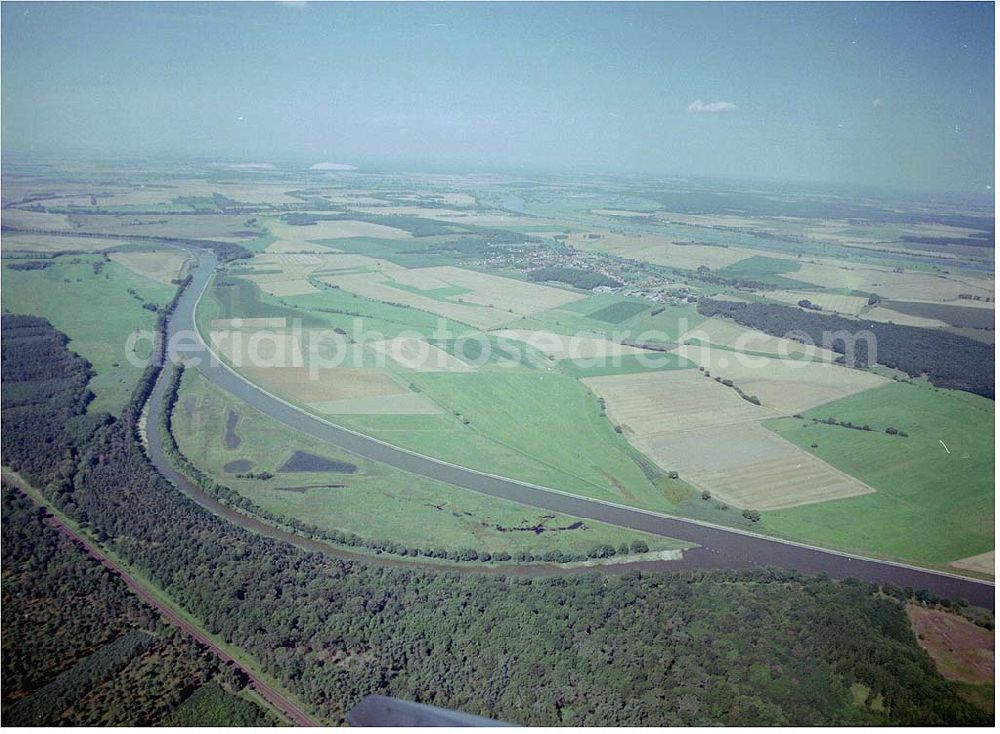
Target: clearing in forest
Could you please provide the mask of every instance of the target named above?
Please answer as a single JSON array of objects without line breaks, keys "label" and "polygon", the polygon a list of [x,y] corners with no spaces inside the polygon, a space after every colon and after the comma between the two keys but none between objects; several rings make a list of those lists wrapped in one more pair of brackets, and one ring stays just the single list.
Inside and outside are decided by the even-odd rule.
[{"label": "clearing in forest", "polygon": [[919,643],[934,661],[936,667],[943,677],[949,680],[976,684],[993,683],[995,672],[995,644],[993,631],[983,628],[956,614],[939,609],[925,607],[914,604],[907,604],[907,612]]}]

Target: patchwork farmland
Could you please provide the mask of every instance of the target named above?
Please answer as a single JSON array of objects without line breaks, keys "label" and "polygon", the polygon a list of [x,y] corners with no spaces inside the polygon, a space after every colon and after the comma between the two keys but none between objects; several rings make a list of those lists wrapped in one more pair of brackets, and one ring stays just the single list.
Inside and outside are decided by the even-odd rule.
[{"label": "patchwork farmland", "polygon": [[[896,484],[832,450],[842,441],[802,442],[797,433],[762,429],[795,414],[823,415],[841,402],[885,388],[896,372],[851,370],[834,364],[840,355],[698,313],[694,302],[703,295],[722,301],[797,303],[804,298],[828,312],[865,320],[915,321],[925,328],[969,332],[982,341],[992,336],[992,283],[956,265],[949,273],[867,260],[847,263],[820,249],[800,257],[785,247],[759,247],[737,231],[760,226],[751,215],[677,213],[645,199],[533,198],[529,214],[504,212],[490,194],[458,194],[459,179],[449,180],[449,198],[364,187],[313,188],[290,197],[271,184],[199,184],[188,197],[168,191],[119,191],[87,212],[88,195],[78,192],[52,203],[52,211],[13,210],[5,221],[64,233],[58,240],[21,231],[5,236],[5,303],[31,300],[22,283],[61,282],[68,296],[100,280],[129,275],[122,305],[155,318],[150,308],[185,268],[183,254],[154,244],[128,244],[126,235],[194,237],[241,243],[250,255],[222,266],[198,311],[199,328],[218,355],[264,389],[329,421],[447,461],[588,495],[725,524],[749,526],[741,510],[760,511],[760,531],[904,558],[946,558],[899,539],[865,534],[860,540],[843,529],[826,532],[812,518],[864,504],[867,516],[887,523],[890,510],[924,516],[892,502]],[[89,348],[85,332],[57,308],[52,310],[99,365],[94,387],[101,402],[109,375],[118,374],[124,400],[127,366],[109,349]],[[592,291],[531,278],[543,267],[585,271],[624,285]],[[775,230],[826,238],[823,249],[849,244],[851,226],[774,222]],[[978,534],[975,542],[957,543],[945,562],[972,574],[992,563]],[[110,211],[113,197],[119,206],[162,206],[154,216]],[[268,208],[253,218],[224,210],[250,200]],[[855,226],[871,247],[894,229]],[[889,440],[882,434],[851,432],[847,436],[872,445]],[[921,233],[911,227],[914,236],[968,236],[972,230]],[[905,465],[882,469],[893,477],[910,476]],[[941,486],[943,471],[935,465],[928,486]],[[919,495],[912,508],[932,505],[929,493]],[[80,237],[98,228],[117,238]],[[77,306],[72,318],[84,322],[87,311]],[[295,201],[318,208],[297,214]],[[61,242],[80,254],[58,254]],[[956,535],[940,523],[937,535]],[[869,292],[882,300],[869,306]]]},{"label": "patchwork farmland", "polygon": [[321,281],[369,299],[405,305],[485,329],[493,328],[513,320],[518,316],[532,315],[583,298],[581,294],[548,286],[531,284],[449,266],[443,266],[392,273],[370,273],[322,277]]},{"label": "patchwork farmland", "polygon": [[599,377],[583,380],[606,401],[609,417],[619,426],[626,437],[665,470],[677,471],[697,488],[738,507],[769,510],[831,500],[871,492],[871,488],[838,471],[762,427],[758,422],[774,413],[741,399],[735,392],[695,370],[675,371]]},{"label": "patchwork farmland", "polygon": [[[725,523],[739,523],[742,509],[763,513],[762,525],[803,508],[833,506],[878,494],[878,488],[854,475],[844,464],[831,465],[814,451],[763,428],[764,421],[805,411],[887,384],[885,377],[836,365],[834,352],[739,326],[728,319],[699,317],[694,308],[675,303],[659,309],[642,300],[539,284],[450,265],[402,266],[392,248],[409,248],[408,239],[322,239],[321,248],[343,247],[346,252],[263,252],[231,269],[233,278],[254,290],[215,289],[227,302],[218,326],[236,326],[232,319],[244,312],[251,320],[241,331],[279,332],[276,342],[288,355],[302,353],[303,365],[284,369],[250,368],[243,374],[278,395],[332,421],[410,449],[502,475]],[[744,258],[731,267],[755,278],[797,278],[800,262],[764,256]],[[829,308],[861,306],[862,297],[791,289],[786,297],[810,294]],[[562,450],[544,435],[560,435],[560,444],[590,446],[593,457],[603,434],[604,467]],[[525,400],[547,405],[556,394],[564,400],[550,405],[552,420],[539,421],[524,414]],[[565,422],[568,404],[595,399],[590,419]],[[630,341],[643,334],[658,334],[656,349],[645,349]],[[292,335],[294,318],[314,324]],[[442,338],[435,330],[444,322],[456,333]],[[360,242],[380,243],[369,255]],[[876,550],[884,545],[871,539],[865,547]],[[620,460],[633,452],[631,470]],[[547,388],[535,390],[542,372]],[[330,327],[342,334],[331,340]]]}]

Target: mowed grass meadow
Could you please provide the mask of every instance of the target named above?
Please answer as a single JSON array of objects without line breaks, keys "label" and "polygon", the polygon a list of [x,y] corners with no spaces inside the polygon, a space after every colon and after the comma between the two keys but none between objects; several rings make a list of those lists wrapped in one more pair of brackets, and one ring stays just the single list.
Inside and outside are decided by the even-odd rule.
[{"label": "mowed grass meadow", "polygon": [[596,397],[578,381],[556,371],[526,370],[484,370],[473,373],[407,373],[407,379],[444,409],[444,416],[338,416],[333,420],[400,446],[483,471],[552,487],[582,495],[668,511],[672,506],[660,488],[644,474],[625,438],[615,432],[612,422],[602,414]]},{"label": "mowed grass meadow", "polygon": [[[268,511],[300,519],[323,529],[352,532],[362,537],[393,541],[415,547],[514,553],[528,552],[540,555],[549,550],[584,552],[600,545],[645,540],[653,551],[684,547],[680,542],[589,521],[574,530],[556,530],[573,525],[578,520],[482,495],[353,456],[289,428],[217,389],[195,370],[185,372],[173,419],[172,426],[182,452],[196,465],[219,482],[243,494]],[[358,466],[354,473],[277,471],[295,450]],[[241,459],[251,462],[251,473],[271,472],[273,479],[237,478],[225,465]],[[240,445],[230,450],[224,441],[229,411],[239,414],[235,429]],[[514,528],[539,526],[549,529],[539,533]]]},{"label": "mowed grass meadow", "polygon": [[[157,314],[142,307],[144,302],[151,302],[163,307],[173,296],[176,288],[139,276],[115,262],[102,262],[100,255],[64,255],[54,258],[50,266],[42,270],[19,271],[10,269],[5,261],[3,269],[3,287],[0,299],[4,313],[30,314],[44,317],[72,340],[68,347],[90,361],[97,374],[88,385],[96,396],[90,407],[90,412],[103,411],[118,414],[126,403],[142,372],[142,367],[133,366],[126,358],[125,347],[130,336],[136,329],[153,330]],[[137,343],[137,354],[143,358],[149,355],[152,347],[147,339]],[[128,293],[131,288],[139,297]]]},{"label": "mowed grass meadow", "polygon": [[[763,530],[787,537],[863,553],[939,566],[994,549],[994,433],[995,415],[994,402],[968,393],[935,388],[918,382],[884,385],[822,406],[804,414],[806,419],[784,418],[765,422],[767,427],[839,469],[869,484],[877,492],[862,496],[763,514]],[[829,418],[872,427],[870,432],[814,423],[807,418]],[[907,438],[885,434],[889,426],[908,433]]]}]

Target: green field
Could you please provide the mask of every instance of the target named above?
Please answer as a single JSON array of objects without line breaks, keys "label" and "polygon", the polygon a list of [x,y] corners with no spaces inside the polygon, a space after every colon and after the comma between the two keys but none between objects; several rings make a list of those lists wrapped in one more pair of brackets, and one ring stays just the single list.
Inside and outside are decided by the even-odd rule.
[{"label": "green field", "polygon": [[643,312],[651,310],[650,304],[630,301],[619,301],[589,313],[587,317],[612,324],[619,324]]},{"label": "green field", "polygon": [[[676,340],[679,335],[704,320],[692,305],[667,306],[655,315],[651,303],[641,310],[630,307],[635,301],[622,301],[619,297],[598,295],[533,315],[519,318],[510,322],[503,328],[541,330],[570,335],[579,332],[603,334],[615,340],[626,338],[655,341]],[[599,312],[608,308],[618,308],[617,303],[626,304],[633,315],[617,323],[610,323],[587,315],[588,311],[596,308]]]},{"label": "green field", "polygon": [[[434,314],[359,297],[331,287],[308,295],[273,298],[247,283],[217,289],[214,310],[227,316],[299,315],[358,337],[359,322],[367,335],[374,331],[387,337],[416,333],[477,368],[473,373],[416,372],[391,362],[385,367],[413,390],[421,392],[443,410],[437,415],[341,414],[328,420],[400,446],[468,467],[589,496],[745,527],[738,511],[699,499],[701,495],[681,480],[666,481],[662,472],[617,434],[595,398],[578,378],[660,369],[683,369],[693,365],[673,354],[658,355],[666,364],[647,365],[635,356],[597,360],[551,360],[517,342],[513,367],[504,341],[451,322],[452,330],[490,340],[491,356],[482,362],[479,342],[435,337],[441,320]],[[938,566],[992,549],[992,447],[978,444],[967,458],[947,454],[937,441],[961,446],[965,437],[992,436],[992,403],[966,395],[909,384],[896,384],[824,406],[808,416],[869,424],[876,430],[863,432],[796,419],[777,419],[766,423],[773,431],[878,490],[871,495],[766,513],[755,530],[827,546]],[[596,293],[564,306],[512,320],[502,328],[602,335],[611,340],[673,341],[703,320],[691,304],[659,306],[640,299]],[[797,261],[755,255],[718,274],[791,287]],[[413,241],[383,241],[372,252],[360,241],[347,248],[384,258],[389,251],[416,253]],[[888,424],[910,433],[907,439],[881,433]],[[437,296],[452,297],[455,289],[443,289]]]},{"label": "green field", "polygon": [[818,286],[784,276],[795,272],[802,268],[800,264],[792,260],[755,255],[722,269],[715,271],[714,274],[722,277],[735,279],[750,280],[771,285],[782,288],[794,288],[815,290]]},{"label": "green field", "polygon": [[[766,513],[760,525],[768,532],[844,549],[929,564],[943,564],[994,549],[994,402],[971,394],[908,383],[894,383],[833,402],[806,413],[805,417],[851,421],[857,425],[870,424],[871,433],[792,418],[774,419],[764,425],[836,467],[867,483],[878,491],[868,495]],[[890,426],[909,434],[907,438],[883,433]]]},{"label": "green field", "polygon": [[[357,533],[360,537],[394,541],[417,547],[442,547],[446,549],[543,553],[550,550],[586,552],[595,546],[643,539],[655,550],[683,547],[674,541],[588,521],[578,529],[558,530],[573,525],[577,520],[478,494],[356,457],[292,430],[215,388],[196,371],[186,371],[173,417],[173,429],[182,452],[201,469],[221,483],[245,495],[270,512],[298,518],[323,529]],[[282,473],[277,470],[295,450],[358,466],[354,473],[306,472]],[[269,471],[276,476],[268,480],[238,478],[224,466],[240,458],[251,462],[251,469],[240,469],[240,473]],[[235,449],[227,449],[224,441],[228,411],[232,410],[240,416],[234,431],[241,441]],[[513,529],[541,526],[540,532]]]},{"label": "green field", "polygon": [[661,510],[669,509],[671,504],[632,458],[633,450],[623,437],[615,433],[609,419],[601,415],[597,399],[577,380],[554,371],[494,370],[471,373],[406,373],[408,379],[447,411],[444,416],[337,416],[337,421],[396,444],[464,466],[586,495]]},{"label": "green field", "polygon": [[[172,298],[175,289],[137,275],[114,262],[105,262],[97,274],[93,266],[101,260],[100,255],[64,255],[54,259],[53,264],[43,270],[15,271],[5,265],[3,269],[3,287],[0,299],[4,312],[30,314],[44,317],[71,338],[70,348],[90,361],[97,373],[88,386],[96,396],[90,407],[90,411],[106,411],[117,415],[125,405],[143,369],[132,365],[125,357],[126,342],[136,329],[151,331],[155,324],[156,314],[142,307],[144,300],[163,306]],[[137,354],[143,358],[149,356],[151,344],[147,338],[137,342]],[[139,297],[129,294],[129,289],[135,290]]]},{"label": "green field", "polygon": [[[430,339],[453,355],[475,365],[481,357],[479,339],[488,339],[492,352],[474,374],[414,372],[391,363],[387,365],[403,382],[425,394],[444,410],[441,415],[337,415],[332,421],[404,447],[477,469],[588,495],[665,511],[673,506],[655,478],[644,474],[632,448],[601,412],[596,398],[575,378],[649,369],[632,356],[600,363],[563,360],[555,370],[543,355],[520,343],[505,344],[492,336],[460,327],[470,340]],[[289,307],[300,309],[300,315],[325,320],[329,327],[338,326],[357,338],[356,315],[363,314],[366,338],[374,329],[388,337],[404,332],[433,336],[440,320],[435,316],[413,309],[380,303],[334,289],[276,300],[259,292],[253,284],[213,288],[214,299],[204,299],[198,320],[204,329],[208,309],[225,317],[286,315]],[[656,354],[664,364],[653,369],[676,369],[690,365],[674,355]],[[584,329],[603,324],[578,313],[564,312]],[[664,326],[676,329],[677,313],[662,313]]]},{"label": "green field", "polygon": [[600,359],[567,359],[559,360],[557,365],[560,370],[573,377],[592,377],[633,373],[637,372],[693,368],[694,364],[685,358],[672,353],[652,353],[648,355],[625,355]]}]

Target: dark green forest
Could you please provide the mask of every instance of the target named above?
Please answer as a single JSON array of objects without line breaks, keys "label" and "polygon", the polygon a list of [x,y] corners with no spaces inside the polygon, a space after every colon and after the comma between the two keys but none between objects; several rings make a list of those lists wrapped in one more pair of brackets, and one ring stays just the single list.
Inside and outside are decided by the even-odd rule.
[{"label": "dark green forest", "polygon": [[[335,559],[258,536],[208,513],[176,490],[150,464],[135,433],[134,404],[118,419],[85,416],[87,363],[67,350],[65,339],[39,318],[3,316],[3,436],[5,461],[43,491],[48,499],[158,585],[213,632],[250,653],[329,721],[342,722],[346,711],[364,694],[382,693],[525,724],[656,725],[679,724],[984,724],[987,717],[958,698],[915,641],[896,590],[826,580],[774,569],[528,578],[410,570]],[[63,638],[88,638],[88,633],[51,624],[52,657],[59,658]],[[13,697],[24,686],[4,670],[4,698]],[[866,692],[860,703],[851,688]]]},{"label": "dark green forest", "polygon": [[46,523],[38,507],[16,490],[4,485],[2,492],[2,595],[4,622],[2,645],[2,719],[4,725],[144,726],[173,722],[174,711],[192,711],[186,722],[203,725],[215,723],[209,713],[187,703],[190,698],[204,699],[208,690],[220,706],[236,709],[246,724],[275,724],[278,720],[254,704],[233,694],[248,684],[241,674],[174,628],[161,621],[156,611],[135,597],[125,583]]}]

